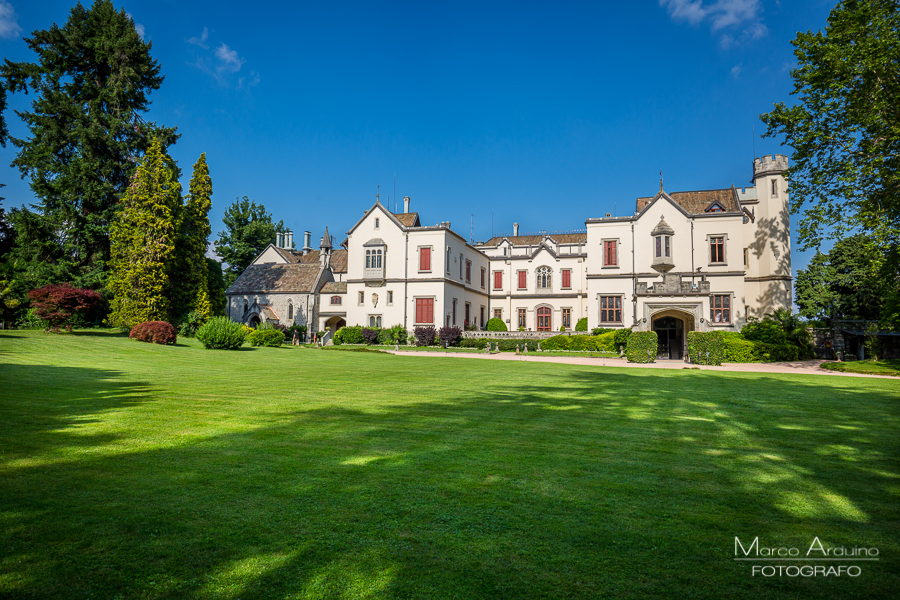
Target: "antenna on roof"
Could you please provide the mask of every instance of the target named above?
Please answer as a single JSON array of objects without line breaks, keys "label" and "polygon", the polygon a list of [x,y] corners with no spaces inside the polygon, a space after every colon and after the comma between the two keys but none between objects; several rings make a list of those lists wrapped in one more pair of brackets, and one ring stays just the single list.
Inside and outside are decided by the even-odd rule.
[{"label": "antenna on roof", "polygon": [[754,161],[756,157],[755,146],[755,126],[756,125],[752,126],[752,134],[753,154],[753,159]]},{"label": "antenna on roof", "polygon": [[474,245],[474,237],[473,233],[474,223],[474,214],[470,214],[470,243]]},{"label": "antenna on roof", "polygon": [[491,237],[493,238],[494,236],[494,211],[492,208],[492,219],[491,223],[492,227]]},{"label": "antenna on roof", "polygon": [[396,213],[397,208],[396,203],[396,172],[394,172],[394,188],[395,208],[394,212]]}]

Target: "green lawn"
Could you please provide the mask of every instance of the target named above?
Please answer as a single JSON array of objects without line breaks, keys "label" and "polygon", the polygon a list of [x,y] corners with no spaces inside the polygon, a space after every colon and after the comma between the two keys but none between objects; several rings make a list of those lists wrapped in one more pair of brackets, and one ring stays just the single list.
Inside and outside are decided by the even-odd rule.
[{"label": "green lawn", "polygon": [[843,372],[895,376],[900,376],[900,358],[880,361],[870,360],[842,362],[823,363],[822,367],[826,369]]},{"label": "green lawn", "polygon": [[[511,361],[460,360],[296,348],[207,351],[190,339],[174,347],[151,346],[101,332],[52,335],[35,332],[0,332],[0,598],[228,598],[705,598],[895,598],[900,579],[900,380],[651,369],[590,367]],[[751,577],[751,563],[734,561],[735,536],[767,546],[798,547],[803,554],[816,535],[825,546],[878,547],[881,560],[861,563],[860,577]]]}]

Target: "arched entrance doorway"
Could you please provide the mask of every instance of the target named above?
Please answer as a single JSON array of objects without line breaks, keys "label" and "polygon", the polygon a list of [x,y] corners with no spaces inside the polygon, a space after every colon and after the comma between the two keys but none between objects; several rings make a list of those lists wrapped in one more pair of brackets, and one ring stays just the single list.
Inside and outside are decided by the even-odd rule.
[{"label": "arched entrance doorway", "polygon": [[664,316],[653,320],[653,331],[657,332],[658,340],[658,358],[662,359],[683,360],[684,356],[685,330],[684,323],[682,319],[672,316]]},{"label": "arched entrance doorway", "polygon": [[551,331],[551,308],[547,307],[539,307],[536,312],[537,318],[537,331]]},{"label": "arched entrance doorway", "polygon": [[254,314],[250,318],[248,323],[250,327],[256,328],[258,327],[260,323],[260,319],[258,315]]}]

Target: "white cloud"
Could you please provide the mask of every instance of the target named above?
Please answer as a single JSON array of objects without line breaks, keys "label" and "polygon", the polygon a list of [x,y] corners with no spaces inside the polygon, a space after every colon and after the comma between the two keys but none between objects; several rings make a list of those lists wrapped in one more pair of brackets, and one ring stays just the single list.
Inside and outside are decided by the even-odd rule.
[{"label": "white cloud", "polygon": [[240,90],[245,89],[250,90],[248,89],[255,86],[260,83],[260,74],[254,71],[250,71],[250,79],[249,83],[244,77],[239,78],[237,84],[236,89]]},{"label": "white cloud", "polygon": [[136,22],[132,14],[126,12],[126,14],[134,23],[136,31],[141,39],[145,41],[145,29],[144,25]]},{"label": "white cloud", "polygon": [[204,27],[202,33],[199,37],[192,37],[187,39],[186,42],[200,47],[204,49],[208,49],[210,47],[204,43],[208,40],[208,28]]},{"label": "white cloud", "polygon": [[22,31],[21,27],[17,24],[17,15],[12,5],[5,0],[0,0],[0,38],[11,39],[17,38],[21,35]]},{"label": "white cloud", "polygon": [[686,21],[695,27],[704,22],[709,22],[711,31],[718,32],[723,29],[744,27],[739,36],[724,33],[720,39],[720,43],[723,48],[728,48],[739,42],[761,39],[769,33],[760,16],[761,10],[760,0],[720,0],[707,4],[700,0],[659,0],[659,5],[665,9],[674,21]]},{"label": "white cloud", "polygon": [[742,64],[740,64],[733,66],[731,70],[731,74],[735,79],[739,76],[742,71]]},{"label": "white cloud", "polygon": [[222,43],[215,51],[215,56],[218,61],[216,69],[220,73],[235,73],[239,71],[241,67],[246,61],[238,55],[237,51],[231,49],[224,43]]}]

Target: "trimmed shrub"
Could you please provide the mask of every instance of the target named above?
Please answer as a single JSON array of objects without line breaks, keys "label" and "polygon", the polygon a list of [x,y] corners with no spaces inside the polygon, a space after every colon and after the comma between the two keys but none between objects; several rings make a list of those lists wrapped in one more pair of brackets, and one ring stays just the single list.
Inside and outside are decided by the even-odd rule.
[{"label": "trimmed shrub", "polygon": [[721,365],[725,355],[725,344],[721,332],[717,331],[703,332],[691,331],[687,333],[688,351],[692,363],[698,364]]},{"label": "trimmed shrub", "polygon": [[249,334],[248,339],[249,343],[255,347],[265,346],[268,347],[280,347],[283,343],[285,339],[285,334],[278,329],[258,329]]},{"label": "trimmed shrub", "polygon": [[478,338],[472,339],[466,338],[459,341],[459,347],[468,348],[472,348],[485,349],[489,340],[486,338]]},{"label": "trimmed shrub", "polygon": [[527,345],[529,352],[536,351],[539,342],[541,343],[543,349],[543,341],[535,339],[504,339],[502,340],[493,340],[499,347],[500,351],[515,351],[517,345],[523,348]]},{"label": "trimmed shrub", "polygon": [[129,338],[139,341],[164,345],[175,344],[177,340],[177,336],[175,328],[169,323],[162,321],[151,321],[138,324],[129,332]]},{"label": "trimmed shrub", "polygon": [[494,317],[494,318],[489,319],[485,329],[488,331],[499,331],[504,332],[508,330],[505,324],[502,319]]},{"label": "trimmed shrub", "polygon": [[197,339],[208,349],[220,349],[235,350],[241,347],[245,340],[244,326],[226,317],[211,317],[197,332]]},{"label": "trimmed shrub", "polygon": [[780,323],[774,320],[766,319],[761,321],[754,317],[748,317],[747,321],[742,328],[741,333],[745,339],[760,342],[767,344],[783,345],[788,343],[787,337]]},{"label": "trimmed shrub", "polygon": [[588,321],[587,317],[583,317],[576,322],[575,331],[582,331],[587,332],[587,327]]},{"label": "trimmed shrub", "polygon": [[379,330],[368,328],[362,328],[361,333],[363,339],[366,344],[371,345],[376,344],[379,340]]},{"label": "trimmed shrub", "polygon": [[658,349],[658,337],[655,331],[647,331],[645,332],[631,332],[628,338],[626,355],[628,362],[637,363],[651,363],[655,361]]},{"label": "trimmed shrub", "polygon": [[459,327],[453,326],[448,327],[443,327],[439,330],[438,334],[442,346],[457,346],[462,336],[462,331]]},{"label": "trimmed shrub", "polygon": [[631,328],[625,328],[621,329],[613,329],[614,334],[613,339],[614,347],[609,349],[618,352],[620,347],[626,348],[627,350],[628,339],[632,331]]},{"label": "trimmed shrub", "polygon": [[362,326],[355,326],[347,327],[345,326],[336,332],[333,338],[334,345],[349,344],[363,344],[365,341],[362,334]]},{"label": "trimmed shrub", "polygon": [[761,344],[744,339],[740,333],[736,332],[723,332],[722,336],[724,347],[725,362],[743,363],[758,362],[762,361],[756,348]]},{"label": "trimmed shrub", "polygon": [[178,334],[184,337],[194,337],[199,329],[205,321],[204,315],[196,311],[190,311],[184,318],[178,328]]},{"label": "trimmed shrub", "polygon": [[616,329],[612,328],[597,327],[592,330],[592,335],[600,335],[604,333],[615,331],[617,331]]},{"label": "trimmed shrub", "polygon": [[415,345],[419,347],[434,345],[436,334],[436,329],[432,326],[421,326],[414,329]]}]

